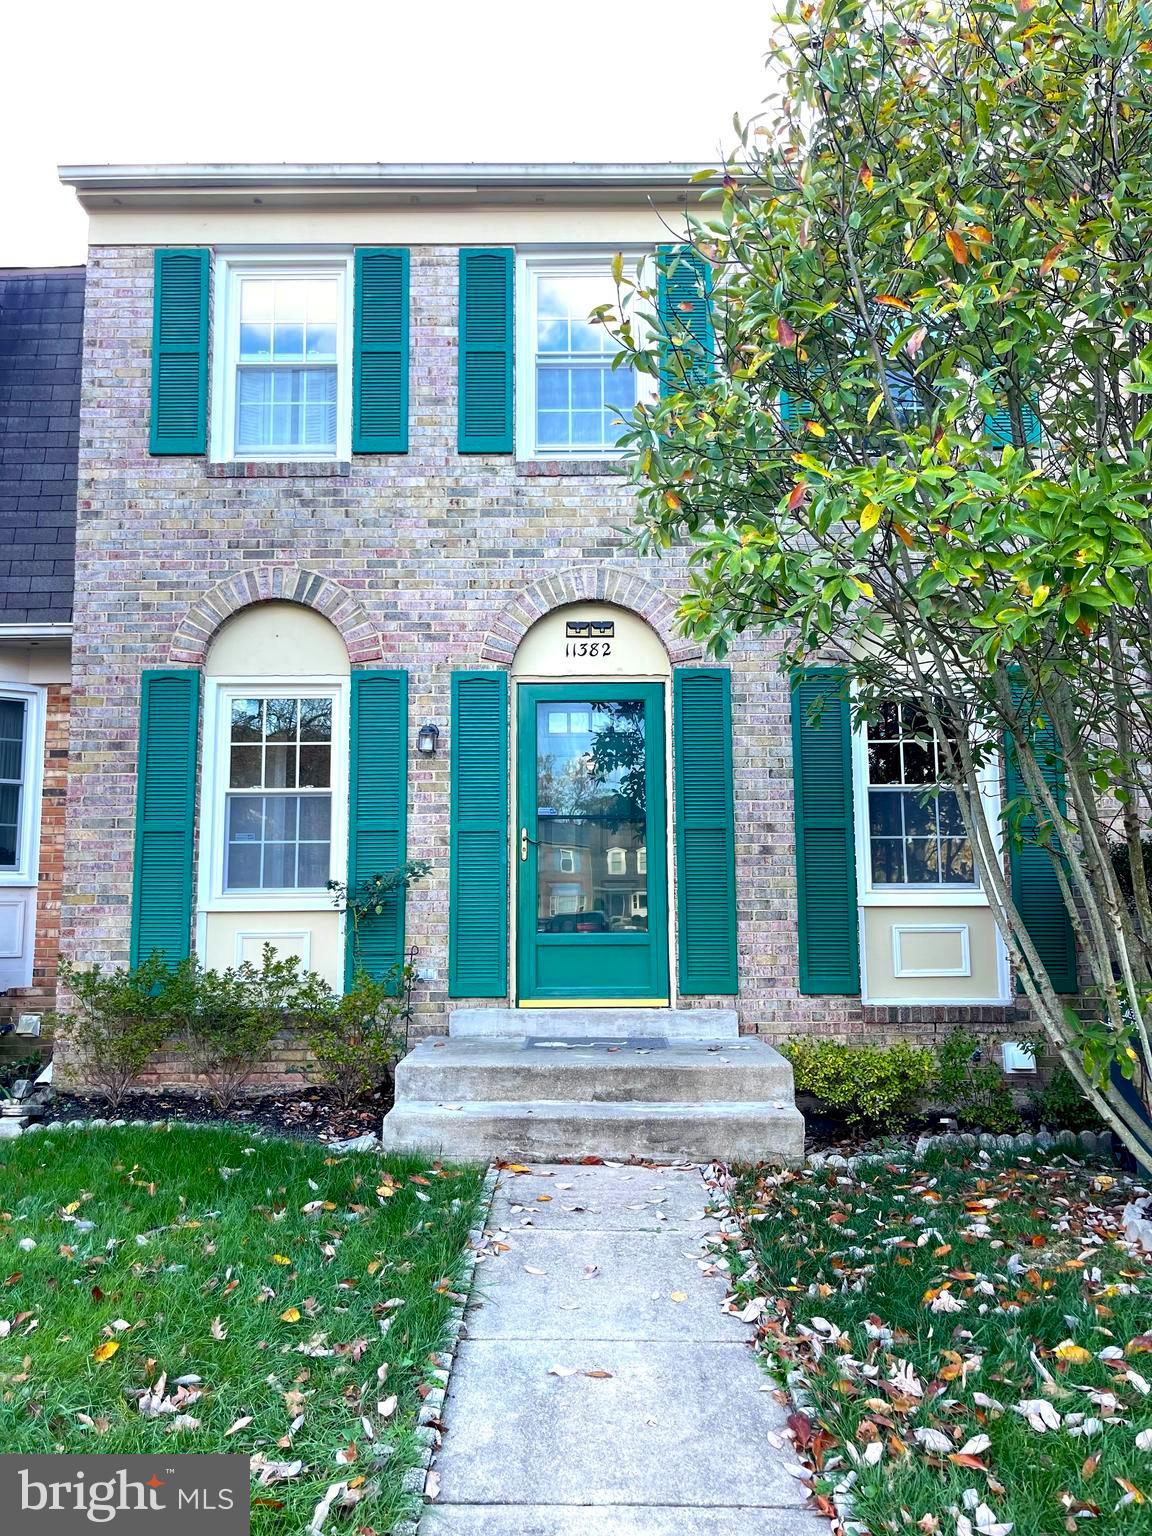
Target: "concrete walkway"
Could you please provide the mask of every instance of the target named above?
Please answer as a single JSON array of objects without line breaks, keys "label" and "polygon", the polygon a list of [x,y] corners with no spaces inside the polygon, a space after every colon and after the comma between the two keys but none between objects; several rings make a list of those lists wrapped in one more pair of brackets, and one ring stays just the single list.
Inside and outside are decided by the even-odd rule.
[{"label": "concrete walkway", "polygon": [[487,1229],[508,1249],[480,1265],[445,1404],[443,1445],[434,1464],[441,1480],[439,1503],[426,1507],[420,1536],[826,1536],[828,1524],[804,1507],[805,1486],[784,1469],[791,1453],[774,1447],[767,1434],[782,1429],[785,1416],[749,1346],[752,1330],[721,1310],[726,1285],[705,1260],[707,1186],[697,1170],[535,1164],[530,1174],[502,1173]]}]

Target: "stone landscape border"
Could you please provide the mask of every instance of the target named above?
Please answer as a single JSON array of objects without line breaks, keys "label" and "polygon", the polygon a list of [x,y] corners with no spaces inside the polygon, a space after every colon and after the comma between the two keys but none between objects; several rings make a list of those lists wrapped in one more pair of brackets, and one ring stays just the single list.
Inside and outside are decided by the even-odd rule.
[{"label": "stone landscape border", "polygon": [[[420,1461],[405,1474],[402,1485],[405,1492],[422,1497],[425,1509],[434,1505],[437,1490],[431,1480],[434,1458],[442,1439],[439,1427],[458,1346],[467,1333],[465,1313],[472,1294],[477,1266],[483,1247],[494,1195],[499,1182],[499,1169],[494,1165],[487,1170],[481,1189],[481,1204],[477,1222],[469,1232],[466,1246],[467,1262],[458,1293],[460,1297],[449,1316],[447,1347],[436,1354],[434,1375],[439,1384],[428,1392],[419,1410],[417,1434],[424,1445]],[[417,1516],[403,1518],[392,1527],[392,1536],[417,1536],[423,1517],[423,1508]]]}]

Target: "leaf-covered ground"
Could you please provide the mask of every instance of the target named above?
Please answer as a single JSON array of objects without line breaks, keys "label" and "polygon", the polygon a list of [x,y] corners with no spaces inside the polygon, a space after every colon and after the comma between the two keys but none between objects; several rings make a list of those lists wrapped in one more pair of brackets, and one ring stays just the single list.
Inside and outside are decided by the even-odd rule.
[{"label": "leaf-covered ground", "polygon": [[957,1536],[1059,1536],[1067,1531],[1120,1536],[1152,1531],[1152,1263],[1129,1252],[1123,1240],[1123,1208],[1135,1191],[1125,1180],[1066,1161],[1000,1166],[984,1162],[909,1168],[891,1164],[777,1174],[762,1170],[735,1175],[728,1192],[739,1223],[728,1254],[736,1292],[730,1304],[756,1325],[766,1363],[778,1379],[789,1379],[804,1408],[788,1421],[796,1449],[813,1469],[817,1505],[831,1515],[833,1489],[846,1486],[855,1507],[849,1532],[918,1532]]},{"label": "leaf-covered ground", "polygon": [[243,1452],[253,1457],[253,1533],[298,1536],[331,1483],[345,1481],[356,1519],[342,1528],[384,1533],[409,1506],[400,1483],[420,1456],[414,1425],[422,1395],[436,1380],[432,1353],[442,1348],[482,1184],[479,1170],[444,1169],[420,1160],[331,1155],[321,1146],[257,1138],[227,1129],[172,1127],[166,1130],[110,1129],[26,1136],[0,1146],[0,1445],[7,1452]]}]

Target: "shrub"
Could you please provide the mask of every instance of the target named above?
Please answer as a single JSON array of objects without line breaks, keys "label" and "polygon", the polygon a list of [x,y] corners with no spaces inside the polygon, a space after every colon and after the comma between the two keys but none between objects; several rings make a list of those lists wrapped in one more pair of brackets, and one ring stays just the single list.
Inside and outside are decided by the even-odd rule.
[{"label": "shrub", "polygon": [[903,1124],[915,1111],[919,1101],[932,1084],[936,1067],[931,1050],[903,1043],[890,1046],[850,1045],[828,1040],[802,1038],[785,1045],[784,1052],[793,1065],[796,1090],[809,1093],[836,1109],[842,1110],[848,1123],[882,1122],[890,1126]]},{"label": "shrub", "polygon": [[408,987],[413,974],[410,968],[396,969],[383,981],[376,981],[364,971],[357,972],[348,991],[312,1012],[305,1023],[307,1041],[322,1079],[329,1085],[342,1109],[371,1094],[387,1081],[404,1045]]},{"label": "shrub", "polygon": [[172,1011],[179,1018],[182,1043],[195,1070],[203,1077],[214,1105],[223,1112],[230,1107],[255,1069],[266,1057],[274,1037],[287,1025],[308,1018],[327,1005],[332,993],[325,982],[312,972],[301,973],[298,956],[278,957],[272,944],[264,945],[260,969],[248,962],[219,972],[201,967],[194,958],[184,962],[174,975],[171,990]]},{"label": "shrub", "polygon": [[1066,1130],[1075,1132],[1100,1129],[1103,1122],[1067,1067],[1059,1063],[1050,1080],[1039,1090],[1031,1093],[1031,1103],[1040,1125],[1052,1131]]},{"label": "shrub", "polygon": [[170,1031],[173,973],[157,953],[134,968],[118,968],[108,971],[97,965],[82,971],[63,958],[60,963],[60,981],[73,999],[72,1010],[55,1015],[56,1031],[79,1051],[85,1074],[115,1112],[151,1056],[163,1045]]},{"label": "shrub", "polygon": [[982,1132],[1000,1134],[1020,1131],[1022,1121],[1001,1068],[986,1052],[975,1037],[961,1027],[956,1027],[938,1049],[939,1067],[935,1090],[944,1106],[952,1112],[963,1127]]}]

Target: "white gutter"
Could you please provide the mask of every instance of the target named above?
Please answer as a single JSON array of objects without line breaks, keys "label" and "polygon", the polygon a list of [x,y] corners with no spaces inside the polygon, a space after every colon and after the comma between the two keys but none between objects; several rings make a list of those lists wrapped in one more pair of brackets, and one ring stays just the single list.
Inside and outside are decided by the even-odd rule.
[{"label": "white gutter", "polygon": [[59,180],[81,192],[138,191],[251,188],[312,189],[323,187],[372,188],[381,190],[420,187],[460,189],[558,187],[621,188],[675,188],[682,191],[701,167],[697,164],[661,163],[495,163],[336,163],[220,164],[59,165]]},{"label": "white gutter", "polygon": [[73,624],[69,622],[46,624],[8,624],[0,623],[0,643],[7,641],[51,640],[53,639],[64,640],[71,639],[73,632]]}]

